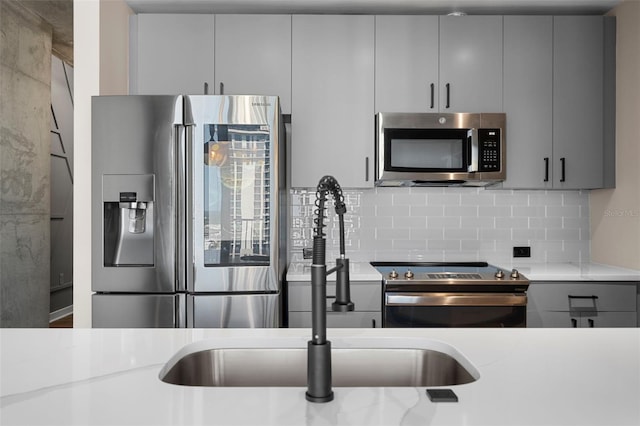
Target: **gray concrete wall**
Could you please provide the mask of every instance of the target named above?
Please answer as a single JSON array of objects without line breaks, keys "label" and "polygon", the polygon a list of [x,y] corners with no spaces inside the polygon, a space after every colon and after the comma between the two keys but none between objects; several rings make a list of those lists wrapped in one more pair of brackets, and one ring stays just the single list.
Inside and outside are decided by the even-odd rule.
[{"label": "gray concrete wall", "polygon": [[49,185],[50,163],[50,85],[52,29],[39,18],[22,8],[17,1],[1,0],[0,6],[0,122],[0,327],[47,327],[49,318],[50,278],[50,189]]}]

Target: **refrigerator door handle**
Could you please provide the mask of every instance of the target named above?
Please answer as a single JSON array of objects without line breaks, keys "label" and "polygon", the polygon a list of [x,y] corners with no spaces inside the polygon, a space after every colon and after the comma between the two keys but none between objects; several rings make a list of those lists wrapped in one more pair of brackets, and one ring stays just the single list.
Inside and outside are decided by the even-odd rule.
[{"label": "refrigerator door handle", "polygon": [[177,173],[176,179],[177,183],[176,195],[177,213],[177,276],[176,291],[183,292],[187,290],[187,270],[188,248],[186,239],[188,234],[188,207],[187,200],[189,192],[188,184],[187,167],[188,156],[187,151],[190,126],[176,125]]},{"label": "refrigerator door handle", "polygon": [[181,203],[181,210],[184,211],[185,217],[181,227],[185,233],[181,241],[184,246],[183,267],[185,283],[184,291],[190,291],[193,289],[194,277],[194,271],[193,234],[194,230],[193,221],[194,214],[193,197],[193,143],[194,125],[185,125],[184,152],[183,170],[185,195]]}]

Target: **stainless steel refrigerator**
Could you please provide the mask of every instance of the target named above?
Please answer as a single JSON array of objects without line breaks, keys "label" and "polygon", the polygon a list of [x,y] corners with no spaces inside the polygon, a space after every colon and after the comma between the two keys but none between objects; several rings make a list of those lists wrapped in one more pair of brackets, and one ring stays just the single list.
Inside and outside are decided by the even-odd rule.
[{"label": "stainless steel refrigerator", "polygon": [[277,327],[280,322],[280,292],[286,264],[286,200],[284,148],[284,131],[280,117],[279,98],[274,96],[98,96],[92,100],[92,327]]}]

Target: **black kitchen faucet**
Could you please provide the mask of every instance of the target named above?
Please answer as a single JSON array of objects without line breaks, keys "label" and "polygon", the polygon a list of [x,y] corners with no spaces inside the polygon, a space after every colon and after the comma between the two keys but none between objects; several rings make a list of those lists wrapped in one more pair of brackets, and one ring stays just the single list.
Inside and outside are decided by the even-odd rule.
[{"label": "black kitchen faucet", "polygon": [[[313,253],[311,271],[312,309],[312,338],[308,343],[307,387],[306,400],[313,402],[328,402],[333,400],[333,392],[331,388],[331,343],[326,338],[326,276],[336,271],[336,297],[332,305],[332,311],[345,312],[354,310],[354,305],[350,299],[349,276],[349,260],[345,257],[344,226],[344,215],[346,208],[341,188],[336,179],[331,176],[324,176],[318,183],[316,195],[316,206],[314,224]],[[336,266],[327,271],[326,264],[326,240],[323,232],[324,224],[326,195],[331,192],[334,200],[335,210],[339,217],[340,243],[340,257],[336,261]]]}]

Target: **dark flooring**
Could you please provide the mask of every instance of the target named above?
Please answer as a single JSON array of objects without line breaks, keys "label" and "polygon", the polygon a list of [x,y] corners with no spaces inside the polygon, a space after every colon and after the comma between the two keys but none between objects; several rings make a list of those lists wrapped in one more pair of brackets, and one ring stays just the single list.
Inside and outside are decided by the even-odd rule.
[{"label": "dark flooring", "polygon": [[50,323],[49,326],[51,328],[73,328],[73,314],[64,317]]}]

